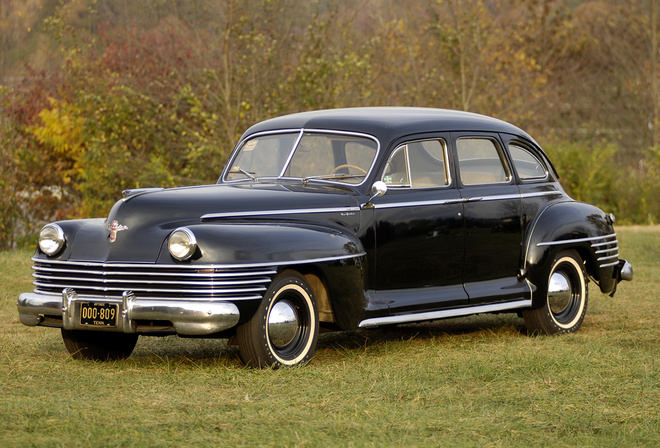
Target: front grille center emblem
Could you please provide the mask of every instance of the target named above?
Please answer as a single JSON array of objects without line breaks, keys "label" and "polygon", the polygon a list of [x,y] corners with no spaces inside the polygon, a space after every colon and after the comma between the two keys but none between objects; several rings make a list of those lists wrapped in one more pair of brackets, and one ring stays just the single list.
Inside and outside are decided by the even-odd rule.
[{"label": "front grille center emblem", "polygon": [[115,242],[115,241],[117,237],[117,232],[128,229],[128,227],[124,225],[119,224],[117,220],[114,220],[111,224],[107,226],[107,228],[110,232],[109,239],[111,243]]}]

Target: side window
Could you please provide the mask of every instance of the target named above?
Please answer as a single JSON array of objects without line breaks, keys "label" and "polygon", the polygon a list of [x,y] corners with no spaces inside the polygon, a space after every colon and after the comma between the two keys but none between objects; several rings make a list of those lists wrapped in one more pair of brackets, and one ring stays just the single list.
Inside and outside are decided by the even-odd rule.
[{"label": "side window", "polygon": [[522,180],[543,179],[547,178],[547,170],[539,159],[527,149],[513,143],[509,144],[509,151],[516,170],[519,176]]},{"label": "side window", "polygon": [[451,181],[448,170],[446,144],[443,140],[426,140],[408,143],[396,149],[388,160],[382,180],[390,187],[403,186],[415,188],[440,187],[449,185]]},{"label": "side window", "polygon": [[503,161],[502,155],[495,141],[487,138],[459,138],[456,143],[457,154],[459,161],[459,169],[461,182],[465,185],[496,183],[505,183],[511,181],[511,175],[506,165]]}]

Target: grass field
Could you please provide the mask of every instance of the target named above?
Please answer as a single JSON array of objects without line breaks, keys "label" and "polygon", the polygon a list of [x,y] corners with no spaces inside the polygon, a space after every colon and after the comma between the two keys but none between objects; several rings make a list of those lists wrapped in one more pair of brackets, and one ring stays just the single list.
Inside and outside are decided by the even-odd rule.
[{"label": "grass field", "polygon": [[556,337],[527,337],[519,318],[507,315],[474,317],[382,330],[322,334],[316,356],[309,365],[300,368],[260,371],[241,367],[236,350],[221,341],[189,340],[177,338],[141,338],[131,358],[116,362],[75,361],[67,355],[57,329],[25,327],[18,323],[15,305],[18,293],[32,290],[29,251],[0,253],[0,446],[320,446],[374,447],[453,446],[533,447],[560,446],[657,447],[660,439],[660,226],[618,228],[622,256],[635,266],[635,281],[622,284],[615,298],[604,296],[592,285],[587,319],[578,334]]}]

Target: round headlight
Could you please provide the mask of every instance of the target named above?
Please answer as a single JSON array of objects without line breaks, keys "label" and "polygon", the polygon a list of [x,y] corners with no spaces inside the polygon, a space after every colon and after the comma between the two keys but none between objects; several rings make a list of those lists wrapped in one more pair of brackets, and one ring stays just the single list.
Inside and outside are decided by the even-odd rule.
[{"label": "round headlight", "polygon": [[39,237],[39,247],[46,255],[51,256],[55,255],[61,251],[65,243],[65,236],[61,227],[56,224],[48,224],[42,228]]},{"label": "round headlight", "polygon": [[178,228],[171,233],[168,240],[168,245],[170,253],[175,259],[182,261],[187,260],[193,256],[197,248],[197,242],[195,236],[191,230],[187,228]]}]

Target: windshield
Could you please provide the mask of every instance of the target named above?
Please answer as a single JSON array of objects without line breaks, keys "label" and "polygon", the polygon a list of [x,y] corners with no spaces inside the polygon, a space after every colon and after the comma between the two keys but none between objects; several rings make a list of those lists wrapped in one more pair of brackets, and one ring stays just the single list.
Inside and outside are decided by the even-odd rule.
[{"label": "windshield", "polygon": [[365,136],[341,133],[313,132],[292,132],[278,134],[262,135],[246,140],[238,151],[226,173],[224,180],[231,181],[246,179],[254,181],[263,178],[299,178],[305,181],[316,180],[326,180],[354,184],[359,184],[363,182],[373,163],[379,146],[376,140]]}]

